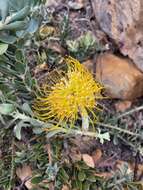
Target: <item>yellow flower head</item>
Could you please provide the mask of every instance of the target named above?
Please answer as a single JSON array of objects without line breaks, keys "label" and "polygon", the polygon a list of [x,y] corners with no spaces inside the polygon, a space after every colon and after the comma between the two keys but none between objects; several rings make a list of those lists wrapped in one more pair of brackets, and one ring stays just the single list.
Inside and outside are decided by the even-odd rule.
[{"label": "yellow flower head", "polygon": [[81,64],[75,59],[71,57],[67,57],[65,60],[67,65],[67,71],[62,74],[58,71],[55,80],[53,77],[52,81],[54,81],[52,85],[45,85],[43,88],[43,96],[37,98],[34,103],[33,107],[37,118],[43,121],[47,121],[50,119],[54,119],[59,122],[60,122],[64,121],[73,123],[77,120],[79,116],[83,117],[87,115],[90,111],[91,112],[93,113],[93,109],[97,107],[97,99],[103,98],[101,96],[101,92],[102,88],[94,79],[91,73]]}]

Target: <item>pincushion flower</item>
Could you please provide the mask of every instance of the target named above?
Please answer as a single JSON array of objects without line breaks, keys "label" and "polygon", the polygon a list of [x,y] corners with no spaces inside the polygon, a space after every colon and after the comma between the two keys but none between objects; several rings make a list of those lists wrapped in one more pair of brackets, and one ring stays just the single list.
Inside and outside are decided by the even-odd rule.
[{"label": "pincushion flower", "polygon": [[102,86],[94,80],[93,76],[80,62],[70,56],[65,59],[67,67],[67,71],[57,72],[57,76],[52,78],[52,85],[47,85],[49,84],[44,85],[42,89],[43,95],[37,97],[35,101],[33,106],[36,117],[41,120],[46,122],[51,119],[53,119],[59,123],[65,122],[73,124],[80,116],[82,119],[82,125],[83,129],[87,129],[89,124],[89,114],[92,113],[96,117],[94,113],[94,109],[97,108],[97,100],[102,98],[101,94]]}]

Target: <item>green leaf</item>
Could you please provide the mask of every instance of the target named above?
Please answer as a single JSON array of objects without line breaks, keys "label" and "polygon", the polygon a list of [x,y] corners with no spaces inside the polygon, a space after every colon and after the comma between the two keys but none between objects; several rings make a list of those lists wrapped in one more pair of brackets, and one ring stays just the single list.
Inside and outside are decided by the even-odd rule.
[{"label": "green leaf", "polygon": [[76,184],[77,182],[77,189],[82,190],[82,182],[77,180]]},{"label": "green leaf", "polygon": [[0,55],[4,54],[7,50],[8,48],[8,44],[2,43],[0,43]]},{"label": "green leaf", "polygon": [[88,167],[84,162],[81,162],[79,166],[80,166],[81,169],[88,170],[89,169],[89,165]]},{"label": "green leaf", "polygon": [[84,172],[85,171],[79,171],[78,176],[79,181],[83,181],[82,182],[85,180],[86,176]]},{"label": "green leaf", "polygon": [[10,115],[13,111],[14,113],[15,108],[16,107],[12,104],[5,103],[1,104],[0,105],[0,113],[3,115]]},{"label": "green leaf", "polygon": [[62,168],[61,167],[60,173],[62,177],[63,178],[65,183],[67,183],[69,179],[69,177],[66,171]]},{"label": "green leaf", "polygon": [[38,183],[42,182],[43,178],[42,176],[36,176],[31,179],[31,183],[36,184],[40,184]]},{"label": "green leaf", "polygon": [[90,183],[86,181],[86,182],[83,183],[83,190],[90,190]]},{"label": "green leaf", "polygon": [[90,175],[91,176],[87,176],[87,180],[91,182],[96,182],[97,180],[96,176]]},{"label": "green leaf", "polygon": [[[15,58],[16,58],[16,61],[22,62],[23,59],[23,52],[21,50],[17,49],[15,53]],[[25,65],[23,64],[23,66],[21,67],[23,72],[25,72]],[[17,48],[19,48],[17,47]],[[24,70],[24,71],[23,70]]]}]

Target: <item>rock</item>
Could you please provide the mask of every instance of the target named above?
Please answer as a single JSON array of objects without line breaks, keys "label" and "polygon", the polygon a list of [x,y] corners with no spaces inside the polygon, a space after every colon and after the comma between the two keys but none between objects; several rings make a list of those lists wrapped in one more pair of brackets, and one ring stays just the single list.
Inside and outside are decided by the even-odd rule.
[{"label": "rock", "polygon": [[115,106],[116,112],[124,112],[128,109],[131,108],[132,102],[130,101],[123,100],[125,101],[120,101],[115,103]]},{"label": "rock", "polygon": [[81,63],[90,71],[90,72],[94,74],[95,72],[95,64],[94,60],[90,59],[87,60]]},{"label": "rock", "polygon": [[143,18],[143,0],[120,0],[122,1],[116,0],[93,0],[92,3],[95,16],[99,24],[101,29],[111,38],[113,39],[119,48],[123,55],[126,55],[133,60],[137,67],[143,71]]},{"label": "rock", "polygon": [[104,53],[98,57],[96,65],[96,79],[103,84],[106,90],[106,91],[111,98],[115,98],[125,100],[132,100],[143,95],[143,76],[142,72],[139,71],[132,62],[128,59],[118,57],[110,53]]}]

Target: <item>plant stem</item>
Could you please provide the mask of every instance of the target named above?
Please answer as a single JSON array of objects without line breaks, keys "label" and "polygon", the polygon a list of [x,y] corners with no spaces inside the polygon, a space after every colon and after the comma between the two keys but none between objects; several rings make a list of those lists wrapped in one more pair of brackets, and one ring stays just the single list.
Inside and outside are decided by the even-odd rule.
[{"label": "plant stem", "polygon": [[11,149],[12,147],[11,161],[11,170],[10,174],[9,187],[8,186],[9,189],[7,190],[10,190],[12,186],[12,182],[14,175],[14,139],[12,139],[12,144]]},{"label": "plant stem", "polygon": [[143,110],[143,106],[141,106],[136,108],[135,108],[131,110],[120,115],[115,118],[118,119],[119,119],[126,116],[138,111]]},{"label": "plant stem", "polygon": [[60,127],[55,127],[54,129],[54,126],[52,130],[48,128],[45,128],[44,131],[50,132],[56,130],[58,130],[62,133],[73,135],[81,135],[93,137],[97,137],[97,133],[93,132],[86,131],[73,129],[68,129]]},{"label": "plant stem", "polygon": [[88,115],[84,115],[83,117],[82,115],[82,130],[84,131],[88,131],[89,127],[89,120]]},{"label": "plant stem", "polygon": [[116,126],[113,126],[111,125],[98,122],[95,123],[101,126],[109,128],[114,129],[127,134],[138,137],[143,137],[141,135],[130,131],[125,129],[120,128]]}]

